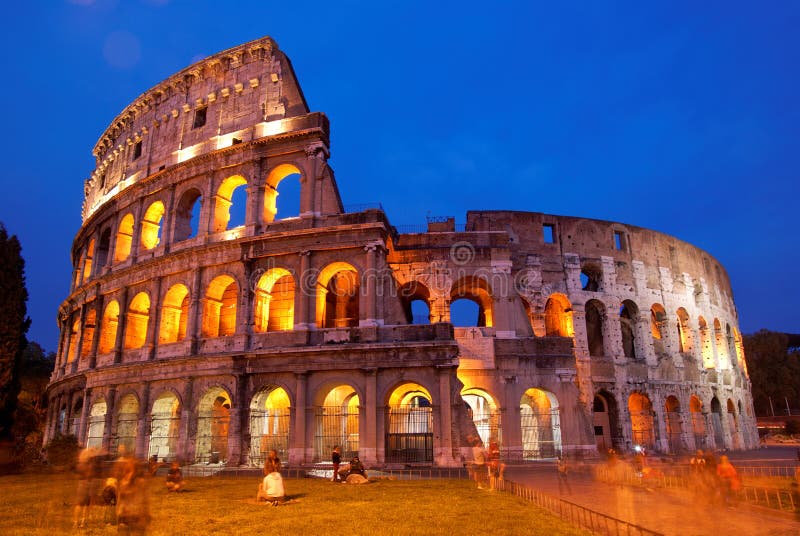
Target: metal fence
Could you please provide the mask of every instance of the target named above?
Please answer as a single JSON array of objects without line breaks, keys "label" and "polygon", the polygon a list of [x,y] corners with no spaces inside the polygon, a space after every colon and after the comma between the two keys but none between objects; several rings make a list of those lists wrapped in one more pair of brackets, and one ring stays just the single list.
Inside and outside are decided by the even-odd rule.
[{"label": "metal fence", "polygon": [[663,534],[587,508],[576,504],[527,487],[509,480],[497,480],[498,489],[505,491],[530,502],[553,513],[561,519],[579,527],[589,530],[595,534],[621,536],[635,535],[656,536],[663,536]]},{"label": "metal fence", "polygon": [[760,487],[744,486],[741,492],[744,499],[748,503],[788,512],[796,512],[799,505],[798,500],[797,493],[787,489],[769,488]]}]

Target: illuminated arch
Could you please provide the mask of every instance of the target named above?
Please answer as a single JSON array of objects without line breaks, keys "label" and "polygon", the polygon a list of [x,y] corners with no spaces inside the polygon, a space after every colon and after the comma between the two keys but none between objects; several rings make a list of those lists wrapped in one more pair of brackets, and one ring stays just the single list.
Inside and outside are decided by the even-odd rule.
[{"label": "illuminated arch", "polygon": [[274,268],[264,273],[259,279],[255,291],[254,307],[255,331],[259,332],[292,330],[294,323],[294,309],[295,287],[294,279],[289,271],[283,268]]},{"label": "illuminated arch", "polygon": [[553,393],[537,388],[528,388],[520,399],[520,412],[523,455],[523,459],[532,459],[553,458],[561,455],[561,439],[559,406],[558,401]]},{"label": "illuminated arch", "polygon": [[176,206],[175,213],[173,240],[177,242],[191,238],[197,235],[197,229],[198,221],[193,228],[193,218],[199,203],[202,208],[202,193],[196,188],[190,188],[182,194]]},{"label": "illuminated arch", "polygon": [[693,339],[690,324],[690,320],[687,311],[683,308],[679,308],[677,311],[677,327],[678,333],[679,351],[683,353],[691,353],[693,346]]},{"label": "illuminated arch", "polygon": [[670,452],[675,453],[685,450],[682,441],[682,427],[680,402],[676,396],[670,395],[665,400],[664,408],[665,412],[665,419],[667,438]]},{"label": "illuminated arch", "polygon": [[713,322],[714,332],[714,340],[716,347],[718,360],[721,365],[721,368],[726,368],[729,363],[729,355],[724,333],[723,332],[721,324],[718,318],[715,318]]},{"label": "illuminated arch", "polygon": [[651,334],[654,340],[660,340],[663,338],[664,326],[666,322],[666,312],[664,308],[661,304],[656,303],[652,305],[650,312],[650,324]]},{"label": "illuminated arch", "polygon": [[94,307],[87,310],[84,322],[83,328],[82,345],[80,351],[80,358],[83,359],[89,356],[91,352],[92,344],[95,334],[97,311]]},{"label": "illuminated arch", "polygon": [[111,300],[106,306],[103,314],[98,351],[101,355],[112,351],[115,347],[117,331],[119,322],[119,303],[115,300]]},{"label": "illuminated arch", "polygon": [[152,407],[149,438],[148,459],[154,456],[163,461],[174,461],[177,457],[177,449],[180,425],[180,403],[178,397],[169,390],[158,395]]},{"label": "illuminated arch", "polygon": [[433,463],[433,436],[432,399],[428,390],[421,385],[413,382],[407,382],[396,387],[389,395],[385,437],[386,457],[386,462],[403,463]]},{"label": "illuminated arch", "polygon": [[[288,207],[279,206],[278,199],[279,195],[280,183],[286,178],[294,175],[298,175],[298,183],[302,174],[300,170],[294,165],[285,163],[279,165],[272,169],[267,177],[264,196],[263,217],[264,223],[271,223],[277,219],[295,216],[299,213],[300,209],[299,204],[293,211]],[[280,218],[276,217],[285,214],[287,215]]]},{"label": "illuminated arch", "polygon": [[450,306],[452,311],[453,303],[459,300],[468,300],[478,305],[477,321],[474,325],[478,327],[492,327],[494,314],[493,307],[492,291],[487,281],[480,277],[470,276],[466,276],[455,282],[451,288],[450,297],[451,301]]},{"label": "illuminated arch", "polygon": [[[431,321],[431,300],[430,291],[426,285],[418,281],[413,280],[406,283],[400,287],[398,291],[406,318],[407,324],[429,324]],[[423,311],[422,307],[426,308]]]},{"label": "illuminated arch", "polygon": [[743,342],[741,334],[737,328],[733,328],[734,336],[734,340],[735,346],[736,356],[739,366],[744,372],[746,376],[749,376],[745,357],[744,352]]},{"label": "illuminated arch", "polygon": [[359,273],[352,265],[345,262],[335,262],[328,265],[321,271],[317,280],[316,318],[317,326],[321,328],[346,327],[357,327],[359,320]]},{"label": "illuminated arch", "polygon": [[207,287],[202,331],[204,337],[220,337],[234,335],[236,326],[236,314],[238,294],[238,286],[235,280],[230,275],[221,275],[214,278]]},{"label": "illuminated arch", "polygon": [[288,394],[282,387],[268,386],[258,391],[252,399],[250,406],[250,465],[263,465],[265,457],[270,450],[275,450],[280,459],[288,459],[289,447],[291,412],[291,402]]},{"label": "illuminated arch", "polygon": [[715,367],[714,356],[714,351],[712,345],[711,335],[707,324],[704,318],[701,315],[698,319],[698,325],[701,342],[701,347],[703,363],[704,368],[708,369],[712,369]]},{"label": "illuminated arch", "polygon": [[564,294],[551,294],[545,305],[545,330],[546,336],[566,337],[570,337],[574,336],[572,306],[569,300]]},{"label": "illuminated arch", "polygon": [[226,390],[220,387],[212,387],[202,396],[198,405],[198,417],[195,458],[197,462],[224,462],[227,458],[228,436],[230,421],[230,412],[232,404],[230,395]]},{"label": "illuminated arch", "polygon": [[484,390],[477,388],[462,389],[461,396],[467,406],[480,438],[484,445],[487,446],[492,442],[496,442],[498,445],[502,444],[501,413],[494,398]]},{"label": "illuminated arch", "polygon": [[161,316],[161,323],[159,331],[159,344],[177,342],[185,339],[188,315],[189,301],[189,292],[187,287],[182,284],[176,284],[171,286],[164,297],[163,302]]},{"label": "illuminated arch", "polygon": [[238,174],[225,179],[221,184],[217,191],[215,198],[215,204],[213,214],[213,232],[220,232],[226,230],[231,217],[230,210],[233,203],[232,199],[234,191],[239,187],[247,185],[247,180]]},{"label": "illuminated arch", "polygon": [[146,339],[150,310],[150,300],[147,292],[140,292],[132,299],[128,308],[126,323],[124,345],[124,349],[133,349],[142,347]]},{"label": "illuminated arch", "polygon": [[139,400],[132,394],[127,394],[118,402],[118,412],[116,421],[115,448],[120,452],[125,452],[132,456],[135,452],[135,446],[137,431],[139,408]]},{"label": "illuminated arch", "polygon": [[67,352],[67,363],[72,363],[76,358],[78,354],[77,347],[80,321],[76,314],[71,324],[68,342]]},{"label": "illuminated arch", "polygon": [[107,409],[107,405],[105,399],[101,399],[94,402],[90,408],[88,428],[87,431],[87,447],[100,449],[103,445],[103,438],[105,430],[105,424]]},{"label": "illuminated arch", "polygon": [[696,449],[704,449],[710,447],[707,438],[707,432],[706,419],[703,410],[703,404],[699,397],[693,394],[690,398],[690,403],[689,407],[690,411],[692,427],[692,432],[694,437]]},{"label": "illuminated arch", "polygon": [[635,392],[629,396],[628,405],[630,416],[632,438],[633,444],[652,449],[655,444],[653,409],[649,398],[645,393]]},{"label": "illuminated arch", "polygon": [[619,314],[620,320],[621,337],[623,352],[624,356],[630,358],[636,358],[636,326],[639,315],[639,310],[637,305],[631,300],[624,300],[621,305]]},{"label": "illuminated arch", "polygon": [[316,461],[328,460],[334,446],[340,446],[342,459],[346,460],[357,454],[359,447],[359,408],[360,402],[359,395],[352,386],[345,384],[340,384],[319,392],[320,405],[315,406],[314,437],[314,457]]},{"label": "illuminated arch", "polygon": [[91,239],[86,249],[85,256],[83,261],[83,265],[82,274],[83,282],[90,278],[92,272],[93,262],[95,247],[95,240]]},{"label": "illuminated arch", "polygon": [[587,344],[590,356],[594,356],[601,357],[605,355],[604,348],[604,338],[605,306],[598,300],[593,299],[586,302],[585,307],[585,317]]},{"label": "illuminated arch", "polygon": [[121,262],[125,260],[130,256],[132,243],[132,239],[134,231],[134,218],[132,214],[128,212],[120,221],[118,226],[115,246],[114,251],[114,262]]},{"label": "illuminated arch", "polygon": [[140,249],[145,250],[152,250],[160,243],[161,237],[161,224],[165,209],[164,204],[160,201],[154,201],[148,208],[145,213],[141,223]]}]

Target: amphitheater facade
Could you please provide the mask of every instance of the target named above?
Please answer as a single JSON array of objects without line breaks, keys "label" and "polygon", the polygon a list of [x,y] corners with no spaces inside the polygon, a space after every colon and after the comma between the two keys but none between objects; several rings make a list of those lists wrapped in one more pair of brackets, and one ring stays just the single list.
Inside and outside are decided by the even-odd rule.
[{"label": "amphitheater facade", "polygon": [[[56,367],[47,391],[48,413],[45,443],[58,434],[76,434],[81,444],[190,463],[259,464],[271,448],[292,465],[305,466],[329,459],[332,446],[341,445],[345,457],[356,451],[369,466],[416,465],[458,466],[468,459],[472,439],[497,442],[507,460],[547,459],[561,454],[591,457],[611,447],[625,452],[637,444],[662,453],[681,453],[697,448],[746,449],[758,446],[750,387],[730,284],[724,268],[708,253],[672,237],[626,224],[529,212],[472,211],[459,226],[450,218],[432,219],[416,230],[393,227],[379,206],[345,210],[329,160],[329,122],[323,113],[310,112],[289,60],[269,37],[223,51],[178,73],[138,97],[114,119],[95,146],[96,168],[84,185],[83,223],[71,248],[74,267],[71,292],[57,312],[61,332]],[[450,313],[460,307],[471,310],[471,326],[453,327]]]}]

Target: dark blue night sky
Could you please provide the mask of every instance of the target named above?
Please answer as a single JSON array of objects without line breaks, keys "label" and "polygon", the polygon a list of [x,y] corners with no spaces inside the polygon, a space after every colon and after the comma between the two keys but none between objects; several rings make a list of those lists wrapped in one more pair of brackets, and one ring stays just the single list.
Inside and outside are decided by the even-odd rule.
[{"label": "dark blue night sky", "polygon": [[327,113],[332,123],[332,163],[345,205],[380,201],[393,224],[423,224],[427,215],[451,215],[463,222],[468,209],[529,210],[618,221],[663,231],[707,250],[728,269],[744,334],[763,328],[798,333],[800,244],[796,232],[800,131],[800,2],[497,2],[264,2],[54,0],[8,3],[2,16],[3,190],[0,219],[21,240],[26,261],[32,339],[55,351],[57,338],[56,310],[69,291],[71,242],[80,225],[83,182],[95,168],[91,149],[107,125],[131,100],[171,74],[206,56],[269,34],[290,57],[311,109]]}]

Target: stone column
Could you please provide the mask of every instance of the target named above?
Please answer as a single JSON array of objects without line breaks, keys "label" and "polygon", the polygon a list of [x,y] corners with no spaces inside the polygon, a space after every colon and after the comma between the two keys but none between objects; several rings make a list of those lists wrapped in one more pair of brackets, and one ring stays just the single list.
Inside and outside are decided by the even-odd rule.
[{"label": "stone column", "polygon": [[377,326],[376,313],[377,288],[376,253],[379,243],[371,243],[364,246],[365,254],[365,271],[363,275],[364,285],[367,289],[362,295],[362,300],[363,308],[359,308],[365,312],[365,318],[359,321],[359,326]]},{"label": "stone column", "polygon": [[[434,462],[439,465],[448,466],[456,466],[458,461],[453,454],[453,444],[452,431],[455,427],[453,421],[453,403],[463,404],[461,397],[454,401],[451,396],[451,376],[455,376],[455,368],[451,366],[438,366],[436,370],[439,390],[438,394],[438,417],[434,419]],[[436,409],[437,404],[433,404]]]},{"label": "stone column", "polygon": [[314,329],[315,325],[315,308],[311,303],[315,296],[315,292],[316,279],[311,272],[311,251],[300,251],[300,271],[297,276],[295,299],[295,308],[297,312],[295,319],[294,330],[305,330]]},{"label": "stone column", "polygon": [[242,431],[246,429],[243,422],[247,415],[245,399],[247,378],[246,374],[241,374],[234,377],[234,389],[235,394],[233,402],[229,412],[228,451],[226,454],[226,466],[236,466],[240,465],[246,452],[243,448],[242,435]]},{"label": "stone column", "polygon": [[151,414],[149,410],[150,401],[149,403],[151,381],[144,381],[142,386],[138,417],[138,428],[135,446],[135,457],[142,459],[147,459],[149,454],[148,451],[148,442],[150,435],[150,422]]},{"label": "stone column", "polygon": [[195,421],[193,406],[193,380],[191,377],[186,380],[182,396],[181,411],[181,423],[178,444],[178,456],[183,458],[185,462],[190,463],[194,462],[194,443]]},{"label": "stone column", "polygon": [[119,296],[119,313],[117,329],[114,348],[114,364],[118,364],[122,362],[122,356],[124,348],[124,338],[127,325],[128,307],[128,288],[124,286]]},{"label": "stone column", "polygon": [[306,418],[308,409],[307,406],[307,386],[308,374],[304,372],[295,373],[296,385],[296,394],[293,429],[293,436],[292,443],[289,450],[289,463],[292,465],[303,465],[306,461],[306,438],[307,430]]},{"label": "stone column", "polygon": [[636,343],[635,345],[637,358],[644,359],[649,366],[657,366],[658,360],[653,347],[652,334],[650,327],[650,310],[643,312],[641,311],[635,319],[634,332]]},{"label": "stone column", "polygon": [[604,317],[602,326],[604,353],[606,357],[613,357],[616,364],[624,364],[626,360],[622,346],[621,335],[621,326],[619,314],[620,303],[607,304],[604,312]]},{"label": "stone column", "polygon": [[96,361],[99,343],[102,334],[101,327],[102,329],[102,324],[104,308],[104,295],[100,293],[98,288],[97,297],[94,304],[95,308],[95,326],[89,356],[88,368],[93,370],[96,366]]},{"label": "stone column", "polygon": [[110,387],[107,394],[106,401],[106,410],[103,434],[102,443],[102,448],[107,451],[111,452],[111,443],[113,438],[116,434],[116,430],[114,430],[115,420],[114,418],[116,401],[116,387]]},{"label": "stone column", "polygon": [[160,324],[162,310],[161,305],[161,299],[162,277],[157,277],[149,311],[149,316],[144,348],[146,359],[153,360],[156,356],[158,341],[158,331]]},{"label": "stone column", "polygon": [[56,358],[56,363],[54,368],[53,377],[58,378],[63,376],[65,371],[65,364],[69,333],[68,321],[64,319],[60,319],[61,330],[60,330],[59,351]]},{"label": "stone column", "polygon": [[190,355],[197,355],[202,326],[200,320],[202,305],[201,297],[203,292],[202,286],[202,268],[199,267],[195,269],[193,280],[193,286],[190,290],[190,303],[188,311],[187,328],[187,333],[190,344]]},{"label": "stone column", "polygon": [[142,229],[143,205],[144,200],[140,199],[137,203],[134,212],[134,223],[133,234],[131,244],[131,250],[129,258],[132,263],[135,262],[139,252],[139,248]]},{"label": "stone column", "polygon": [[91,406],[91,395],[92,389],[88,387],[84,389],[83,395],[83,399],[78,438],[79,444],[85,447],[88,439],[89,418]]},{"label": "stone column", "polygon": [[301,196],[300,217],[310,217],[319,216],[321,212],[321,207],[317,201],[318,196],[317,191],[317,185],[322,169],[321,161],[324,156],[322,144],[311,144],[305,149],[306,157],[306,172],[303,177],[301,192]]},{"label": "stone column", "polygon": [[176,214],[174,208],[175,186],[174,183],[170,185],[165,213],[162,218],[161,244],[165,253],[169,252],[173,238],[172,234],[173,232],[174,222]]},{"label": "stone column", "polygon": [[369,465],[373,465],[378,463],[378,442],[377,431],[378,427],[377,418],[377,406],[379,402],[377,399],[377,368],[362,369],[364,377],[365,385],[365,400],[361,401],[361,405],[364,409],[365,426],[363,426],[364,430],[364,435],[359,438],[359,455],[363,462]]}]

